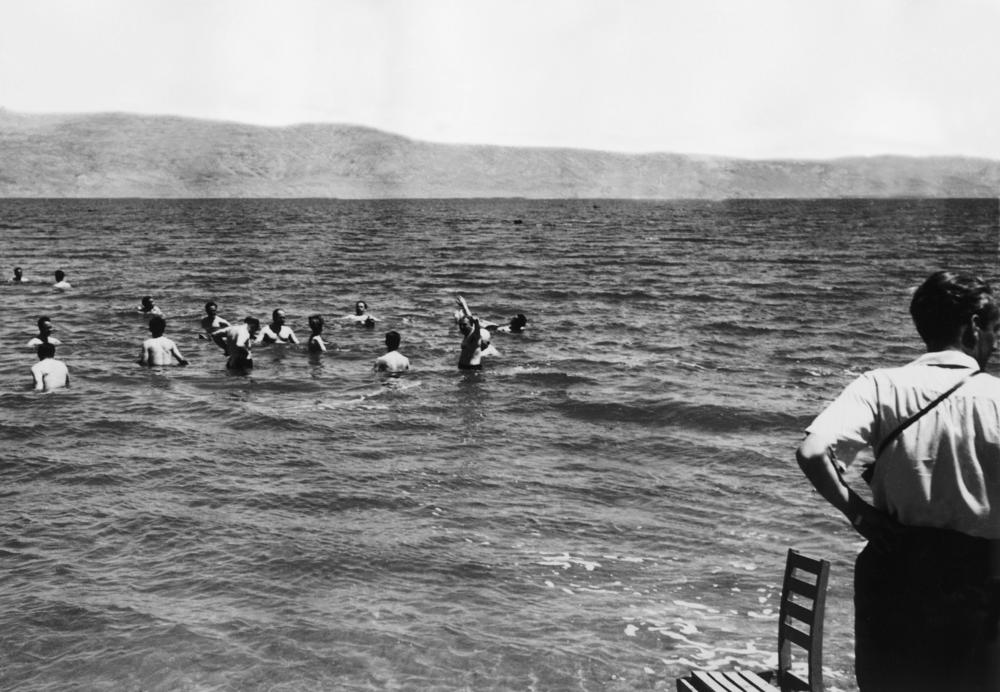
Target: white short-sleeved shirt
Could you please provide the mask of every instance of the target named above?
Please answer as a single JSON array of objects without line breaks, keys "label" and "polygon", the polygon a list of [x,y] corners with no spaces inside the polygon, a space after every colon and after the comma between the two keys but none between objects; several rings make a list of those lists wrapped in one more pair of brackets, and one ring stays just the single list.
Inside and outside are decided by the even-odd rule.
[{"label": "white short-sleeved shirt", "polygon": [[[871,487],[874,505],[906,525],[946,528],[981,537],[1000,538],[1000,379],[984,373],[971,378],[910,427],[884,450],[876,463]],[[980,368],[975,359],[957,350],[927,353],[904,367],[874,370],[855,379],[809,426],[806,431],[828,441],[840,461],[849,464],[863,447],[877,448],[885,437],[960,380]]]}]

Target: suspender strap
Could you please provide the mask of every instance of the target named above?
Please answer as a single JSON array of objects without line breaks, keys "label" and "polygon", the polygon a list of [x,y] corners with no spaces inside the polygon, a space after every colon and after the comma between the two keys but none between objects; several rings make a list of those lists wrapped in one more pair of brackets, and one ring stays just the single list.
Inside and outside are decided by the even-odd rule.
[{"label": "suspender strap", "polygon": [[[985,371],[978,370],[963,377],[955,384],[911,417],[903,422],[881,441],[875,451],[875,457],[876,461],[887,447],[894,441],[908,428],[933,409],[973,377]],[[870,483],[874,472],[874,461],[866,467],[862,474],[863,479]]]}]

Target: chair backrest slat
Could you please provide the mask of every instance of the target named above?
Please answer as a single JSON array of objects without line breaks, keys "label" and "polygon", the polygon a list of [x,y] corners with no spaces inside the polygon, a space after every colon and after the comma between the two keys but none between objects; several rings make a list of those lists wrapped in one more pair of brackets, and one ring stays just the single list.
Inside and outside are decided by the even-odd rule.
[{"label": "chair backrest slat", "polygon": [[786,602],[786,614],[790,617],[812,626],[815,614],[813,609],[794,602]]}]

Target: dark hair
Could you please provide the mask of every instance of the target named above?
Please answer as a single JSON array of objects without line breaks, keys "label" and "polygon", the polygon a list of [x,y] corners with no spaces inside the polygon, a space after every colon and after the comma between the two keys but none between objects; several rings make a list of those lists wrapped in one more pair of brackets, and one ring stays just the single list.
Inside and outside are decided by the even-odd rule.
[{"label": "dark hair", "polygon": [[39,358],[41,359],[54,357],[55,353],[55,345],[50,342],[43,342],[42,344],[38,345],[36,350]]},{"label": "dark hair", "polygon": [[206,311],[210,306],[213,306],[217,308],[218,306],[216,302],[212,300],[210,300],[205,303],[205,307]]},{"label": "dark hair", "polygon": [[401,342],[401,337],[399,333],[393,330],[386,333],[385,336],[385,341],[386,345],[389,350],[397,350]]},{"label": "dark hair", "polygon": [[164,332],[166,328],[166,320],[162,316],[154,315],[149,319],[149,330],[156,336],[161,336]]},{"label": "dark hair", "polygon": [[244,323],[248,325],[251,329],[258,330],[260,329],[260,322],[256,317],[249,316],[244,319]]},{"label": "dark hair", "polygon": [[62,281],[65,277],[65,273],[61,270],[56,270],[55,273],[55,277],[57,281]]},{"label": "dark hair", "polygon": [[37,320],[37,325],[39,329],[41,328],[44,323],[49,322],[51,321],[49,317],[47,316],[40,316]]},{"label": "dark hair", "polygon": [[279,313],[284,311],[280,308],[277,308],[272,311],[272,321],[276,321],[277,318]]},{"label": "dark hair", "polygon": [[310,328],[315,332],[320,333],[324,325],[323,317],[319,314],[315,314],[308,317],[308,323]]},{"label": "dark hair", "polygon": [[927,278],[914,294],[910,306],[910,312],[919,335],[931,350],[940,349],[953,344],[973,316],[978,316],[983,323],[1000,318],[1000,310],[995,303],[990,285],[976,276],[944,271],[939,271]]}]

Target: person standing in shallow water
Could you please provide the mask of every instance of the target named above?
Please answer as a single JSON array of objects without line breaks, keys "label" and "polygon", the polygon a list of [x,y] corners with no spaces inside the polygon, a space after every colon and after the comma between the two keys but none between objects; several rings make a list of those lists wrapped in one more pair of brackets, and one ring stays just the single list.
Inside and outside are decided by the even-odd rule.
[{"label": "person standing in shallow water", "polygon": [[218,330],[212,334],[213,341],[216,337],[224,338],[226,346],[225,350],[228,356],[226,368],[237,370],[245,370],[253,367],[252,346],[256,341],[261,328],[259,320],[251,316],[247,316],[242,325],[234,325]]},{"label": "person standing in shallow water", "polygon": [[299,342],[292,328],[285,324],[286,317],[283,309],[275,309],[272,314],[272,321],[269,325],[265,325],[262,330],[259,337],[259,343],[266,344],[278,343],[281,344],[298,344]]},{"label": "person standing in shallow water", "polygon": [[62,343],[59,340],[51,335],[54,330],[51,320],[48,316],[40,316],[37,321],[38,335],[29,340],[27,346],[36,348],[44,343],[51,343],[58,346]]},{"label": "person standing in shallow water", "polygon": [[373,367],[375,371],[380,372],[397,373],[408,371],[410,367],[409,359],[398,351],[402,339],[397,331],[390,331],[385,334],[386,353],[376,359]]},{"label": "person standing in shallow water", "polygon": [[308,342],[308,350],[314,353],[318,353],[328,351],[322,335],[324,327],[324,319],[320,314],[315,314],[308,317],[308,322],[311,332]]},{"label": "person standing in shallow water", "polygon": [[65,277],[65,273],[61,270],[56,270],[54,274],[55,280],[53,287],[57,289],[62,290],[71,289],[72,285],[67,281]]},{"label": "person standing in shallow water", "polygon": [[51,391],[55,389],[69,386],[69,375],[67,366],[62,361],[55,359],[55,345],[47,342],[40,345],[37,350],[39,361],[31,369],[33,381],[33,387],[35,391]]},{"label": "person standing in shallow water", "polygon": [[181,366],[186,366],[189,362],[184,359],[173,341],[165,336],[166,321],[161,315],[155,315],[150,318],[148,326],[152,336],[143,342],[140,357],[138,361],[140,365],[149,366],[162,366],[171,364],[173,357]]},{"label": "person standing in shallow water", "polygon": [[[856,675],[860,691],[983,692],[1000,690],[1000,379],[982,372],[1000,339],[1000,309],[989,285],[975,277],[939,271],[928,278],[913,295],[909,311],[928,352],[906,366],[871,371],[857,378],[813,421],[797,451],[798,464],[821,496],[841,512],[868,543],[856,559],[855,578]],[[846,484],[843,473],[858,451],[866,447],[874,449],[875,465],[863,475],[871,485],[872,505]]]}]

